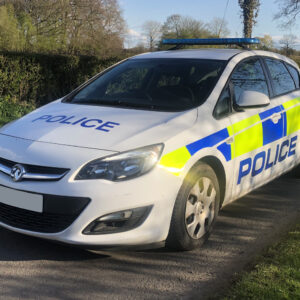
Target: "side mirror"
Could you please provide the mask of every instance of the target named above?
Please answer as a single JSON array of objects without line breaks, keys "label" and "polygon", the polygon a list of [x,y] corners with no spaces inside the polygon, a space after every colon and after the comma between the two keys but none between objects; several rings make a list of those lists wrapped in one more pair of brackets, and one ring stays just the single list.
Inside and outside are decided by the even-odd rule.
[{"label": "side mirror", "polygon": [[268,96],[262,93],[255,91],[243,91],[240,96],[236,101],[235,105],[238,111],[249,108],[256,108],[268,106],[270,104],[270,100]]}]

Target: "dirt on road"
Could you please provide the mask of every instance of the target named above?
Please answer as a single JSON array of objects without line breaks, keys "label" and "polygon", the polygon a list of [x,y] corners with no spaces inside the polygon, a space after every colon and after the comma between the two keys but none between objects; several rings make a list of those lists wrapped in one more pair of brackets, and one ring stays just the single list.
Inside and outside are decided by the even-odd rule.
[{"label": "dirt on road", "polygon": [[200,249],[190,252],[171,252],[164,250],[156,250],[140,252],[101,252],[95,253],[60,245],[14,233],[0,228],[0,299],[7,299],[158,299],[204,299],[214,294],[229,284],[235,273],[240,271],[252,261],[254,257],[270,244],[278,240],[300,217],[300,180],[290,176],[284,176],[276,181],[225,207],[221,212],[213,233],[207,244]]}]

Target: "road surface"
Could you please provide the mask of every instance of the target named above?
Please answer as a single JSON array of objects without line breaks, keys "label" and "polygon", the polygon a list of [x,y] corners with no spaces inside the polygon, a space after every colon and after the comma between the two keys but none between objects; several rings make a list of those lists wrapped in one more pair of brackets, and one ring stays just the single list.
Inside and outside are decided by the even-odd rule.
[{"label": "road surface", "polygon": [[14,233],[0,228],[0,299],[125,299],[204,299],[228,285],[235,273],[241,271],[258,254],[266,247],[286,233],[287,229],[300,218],[300,180],[289,176],[284,176],[276,181],[227,206],[222,210],[215,229],[208,243],[200,249],[190,252],[179,253],[162,250],[138,252],[101,252],[95,253],[60,245]]}]

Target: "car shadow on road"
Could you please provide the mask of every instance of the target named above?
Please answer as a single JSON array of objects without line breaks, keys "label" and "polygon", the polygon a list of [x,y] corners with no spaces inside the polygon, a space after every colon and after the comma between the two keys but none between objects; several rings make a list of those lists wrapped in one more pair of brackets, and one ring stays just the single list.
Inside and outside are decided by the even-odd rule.
[{"label": "car shadow on road", "polygon": [[109,257],[109,255],[94,253],[81,248],[73,247],[63,244],[56,243],[41,239],[24,235],[7,230],[8,229],[1,228],[0,231],[1,240],[0,247],[0,261],[15,261],[38,260],[72,261],[77,260],[99,259]]},{"label": "car shadow on road", "polygon": [[0,248],[0,296],[14,297],[18,295],[29,299],[35,293],[45,296],[67,299],[86,299],[88,294],[90,298],[112,299],[125,298],[131,299],[144,298],[174,298],[201,299],[210,295],[219,288],[225,286],[236,272],[240,271],[259,253],[267,246],[278,239],[300,215],[300,180],[289,176],[284,176],[274,182],[227,206],[222,210],[215,228],[208,242],[200,249],[188,252],[174,252],[166,250],[152,250],[136,252],[93,252],[52,243],[47,241],[21,235],[4,229],[0,230],[1,241]]}]

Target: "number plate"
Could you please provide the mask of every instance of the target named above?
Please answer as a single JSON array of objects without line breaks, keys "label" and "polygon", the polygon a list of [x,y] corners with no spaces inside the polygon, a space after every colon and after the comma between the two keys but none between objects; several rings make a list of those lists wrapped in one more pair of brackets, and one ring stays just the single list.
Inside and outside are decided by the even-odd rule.
[{"label": "number plate", "polygon": [[43,196],[38,194],[34,194],[26,192],[16,190],[2,186],[0,186],[0,203],[6,204],[12,206],[20,208],[41,213],[43,212]]}]

